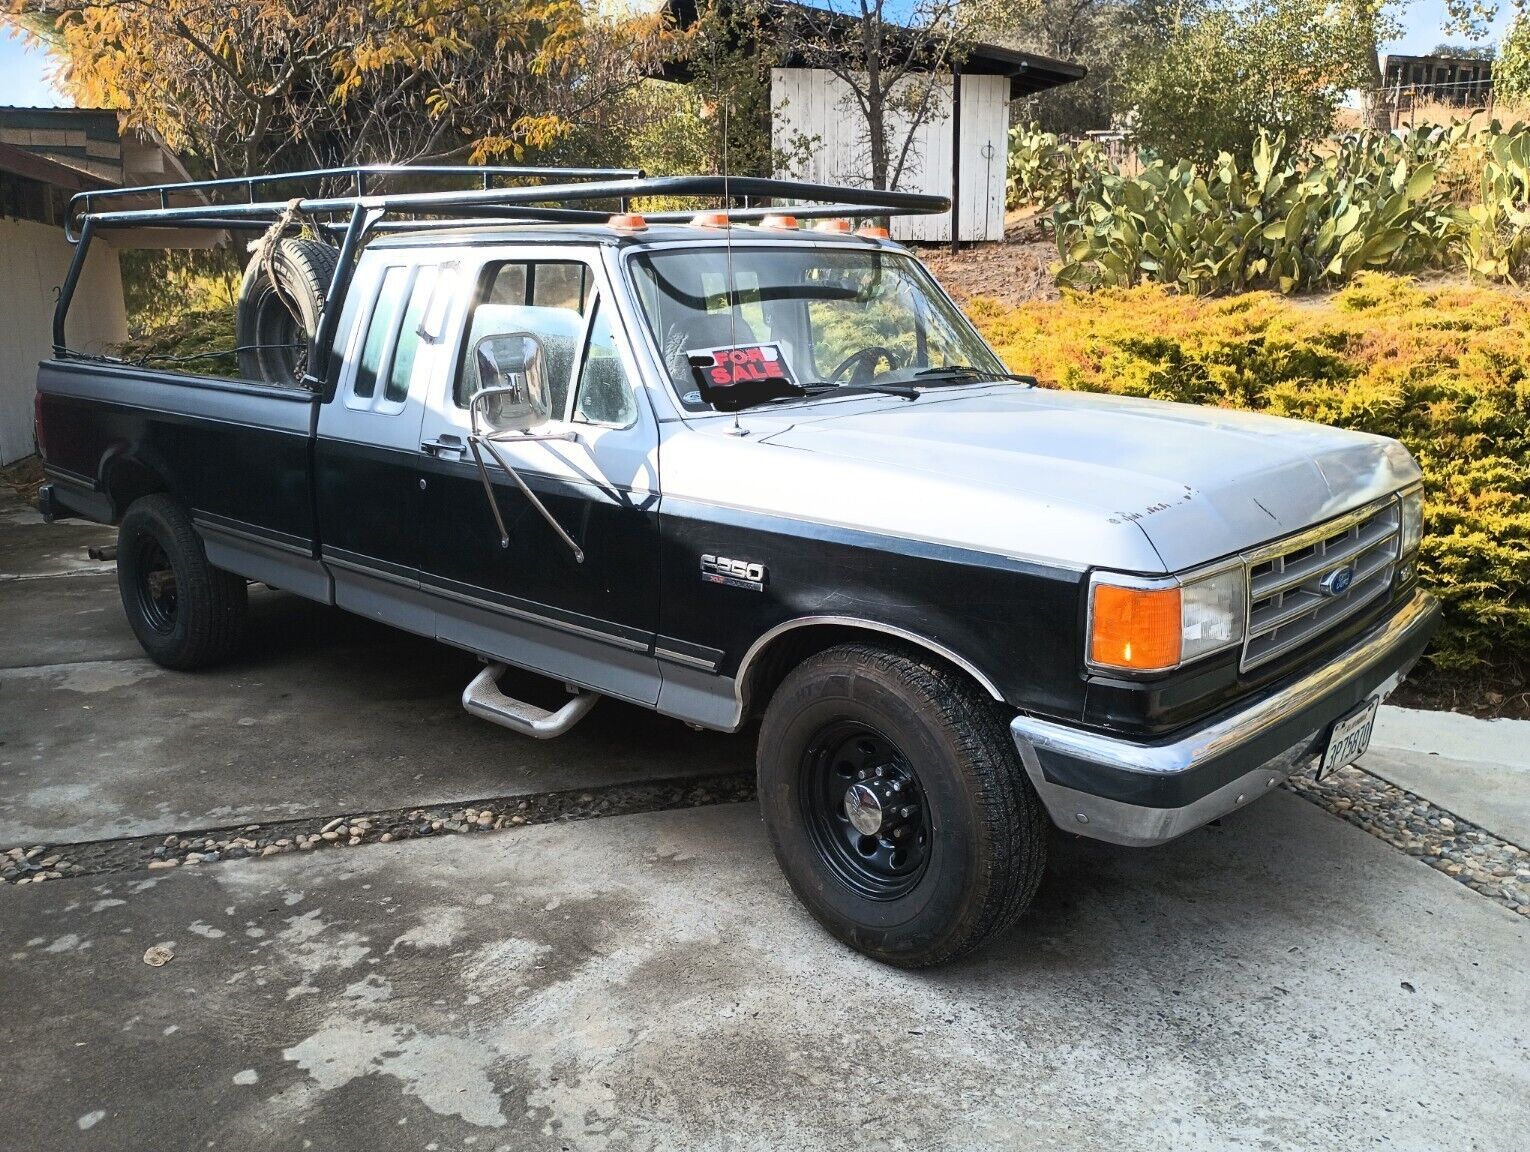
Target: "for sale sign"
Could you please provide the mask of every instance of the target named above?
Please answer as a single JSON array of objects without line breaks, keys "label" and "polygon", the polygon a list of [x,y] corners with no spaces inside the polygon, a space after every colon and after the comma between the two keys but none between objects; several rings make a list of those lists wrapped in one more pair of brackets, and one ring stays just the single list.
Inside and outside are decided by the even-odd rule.
[{"label": "for sale sign", "polygon": [[776,398],[802,395],[801,390],[778,343],[753,343],[733,346],[693,350],[687,354],[703,400],[719,410],[732,410]]}]

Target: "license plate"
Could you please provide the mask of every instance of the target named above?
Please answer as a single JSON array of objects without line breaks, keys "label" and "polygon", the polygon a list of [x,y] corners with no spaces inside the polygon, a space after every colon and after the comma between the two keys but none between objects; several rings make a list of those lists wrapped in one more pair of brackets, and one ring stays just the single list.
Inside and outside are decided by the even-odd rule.
[{"label": "license plate", "polygon": [[1322,780],[1333,772],[1354,762],[1362,756],[1368,748],[1379,704],[1379,697],[1372,697],[1352,712],[1334,723],[1317,774],[1317,779]]}]

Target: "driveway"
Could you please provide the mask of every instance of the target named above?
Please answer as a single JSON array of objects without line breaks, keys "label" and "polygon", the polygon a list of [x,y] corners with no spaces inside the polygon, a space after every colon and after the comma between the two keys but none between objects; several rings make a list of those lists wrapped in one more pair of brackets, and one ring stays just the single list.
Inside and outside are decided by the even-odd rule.
[{"label": "driveway", "polygon": [[[749,740],[701,733],[606,701],[571,736],[544,745],[462,715],[456,697],[477,666],[471,658],[270,592],[255,596],[255,644],[237,664],[207,675],[163,673],[141,657],[120,616],[111,569],[82,559],[98,528],[36,525],[14,502],[0,510],[0,848],[36,849],[24,884],[0,884],[0,1144],[19,1148],[609,1149],[740,1148],[1522,1149],[1530,1119],[1530,918],[1514,912],[1516,846],[1495,825],[1522,783],[1511,763],[1484,767],[1511,800],[1458,818],[1512,864],[1500,890],[1490,872],[1476,890],[1383,839],[1386,815],[1358,824],[1342,794],[1280,792],[1174,844],[1144,853],[1055,835],[1051,869],[1033,908],[1010,937],[957,965],[924,974],[884,969],[835,944],[798,906],[773,865],[749,791]],[[1375,804],[1405,794],[1425,837],[1454,811],[1407,762],[1430,753],[1429,720],[1392,724],[1385,779],[1356,772]]]}]

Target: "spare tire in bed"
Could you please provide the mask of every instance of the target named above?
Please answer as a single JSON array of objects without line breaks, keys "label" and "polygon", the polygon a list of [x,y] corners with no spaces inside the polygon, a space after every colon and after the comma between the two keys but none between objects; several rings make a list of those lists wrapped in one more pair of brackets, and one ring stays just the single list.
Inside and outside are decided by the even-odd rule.
[{"label": "spare tire in bed", "polygon": [[236,315],[239,372],[244,378],[293,387],[301,383],[307,364],[309,341],[316,330],[338,256],[336,248],[317,240],[281,239],[267,261],[258,250],[251,258],[242,280]]}]

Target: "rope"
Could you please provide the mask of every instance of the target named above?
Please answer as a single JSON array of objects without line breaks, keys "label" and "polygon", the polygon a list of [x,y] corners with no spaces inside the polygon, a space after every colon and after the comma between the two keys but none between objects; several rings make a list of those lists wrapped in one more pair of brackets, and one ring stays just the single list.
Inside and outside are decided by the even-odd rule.
[{"label": "rope", "polygon": [[301,226],[307,219],[301,211],[301,198],[295,198],[288,201],[277,218],[259,239],[250,243],[248,249],[260,263],[274,294],[293,318],[301,325],[302,317],[296,303],[284,292],[276,274],[275,256],[284,233],[295,225]]}]

